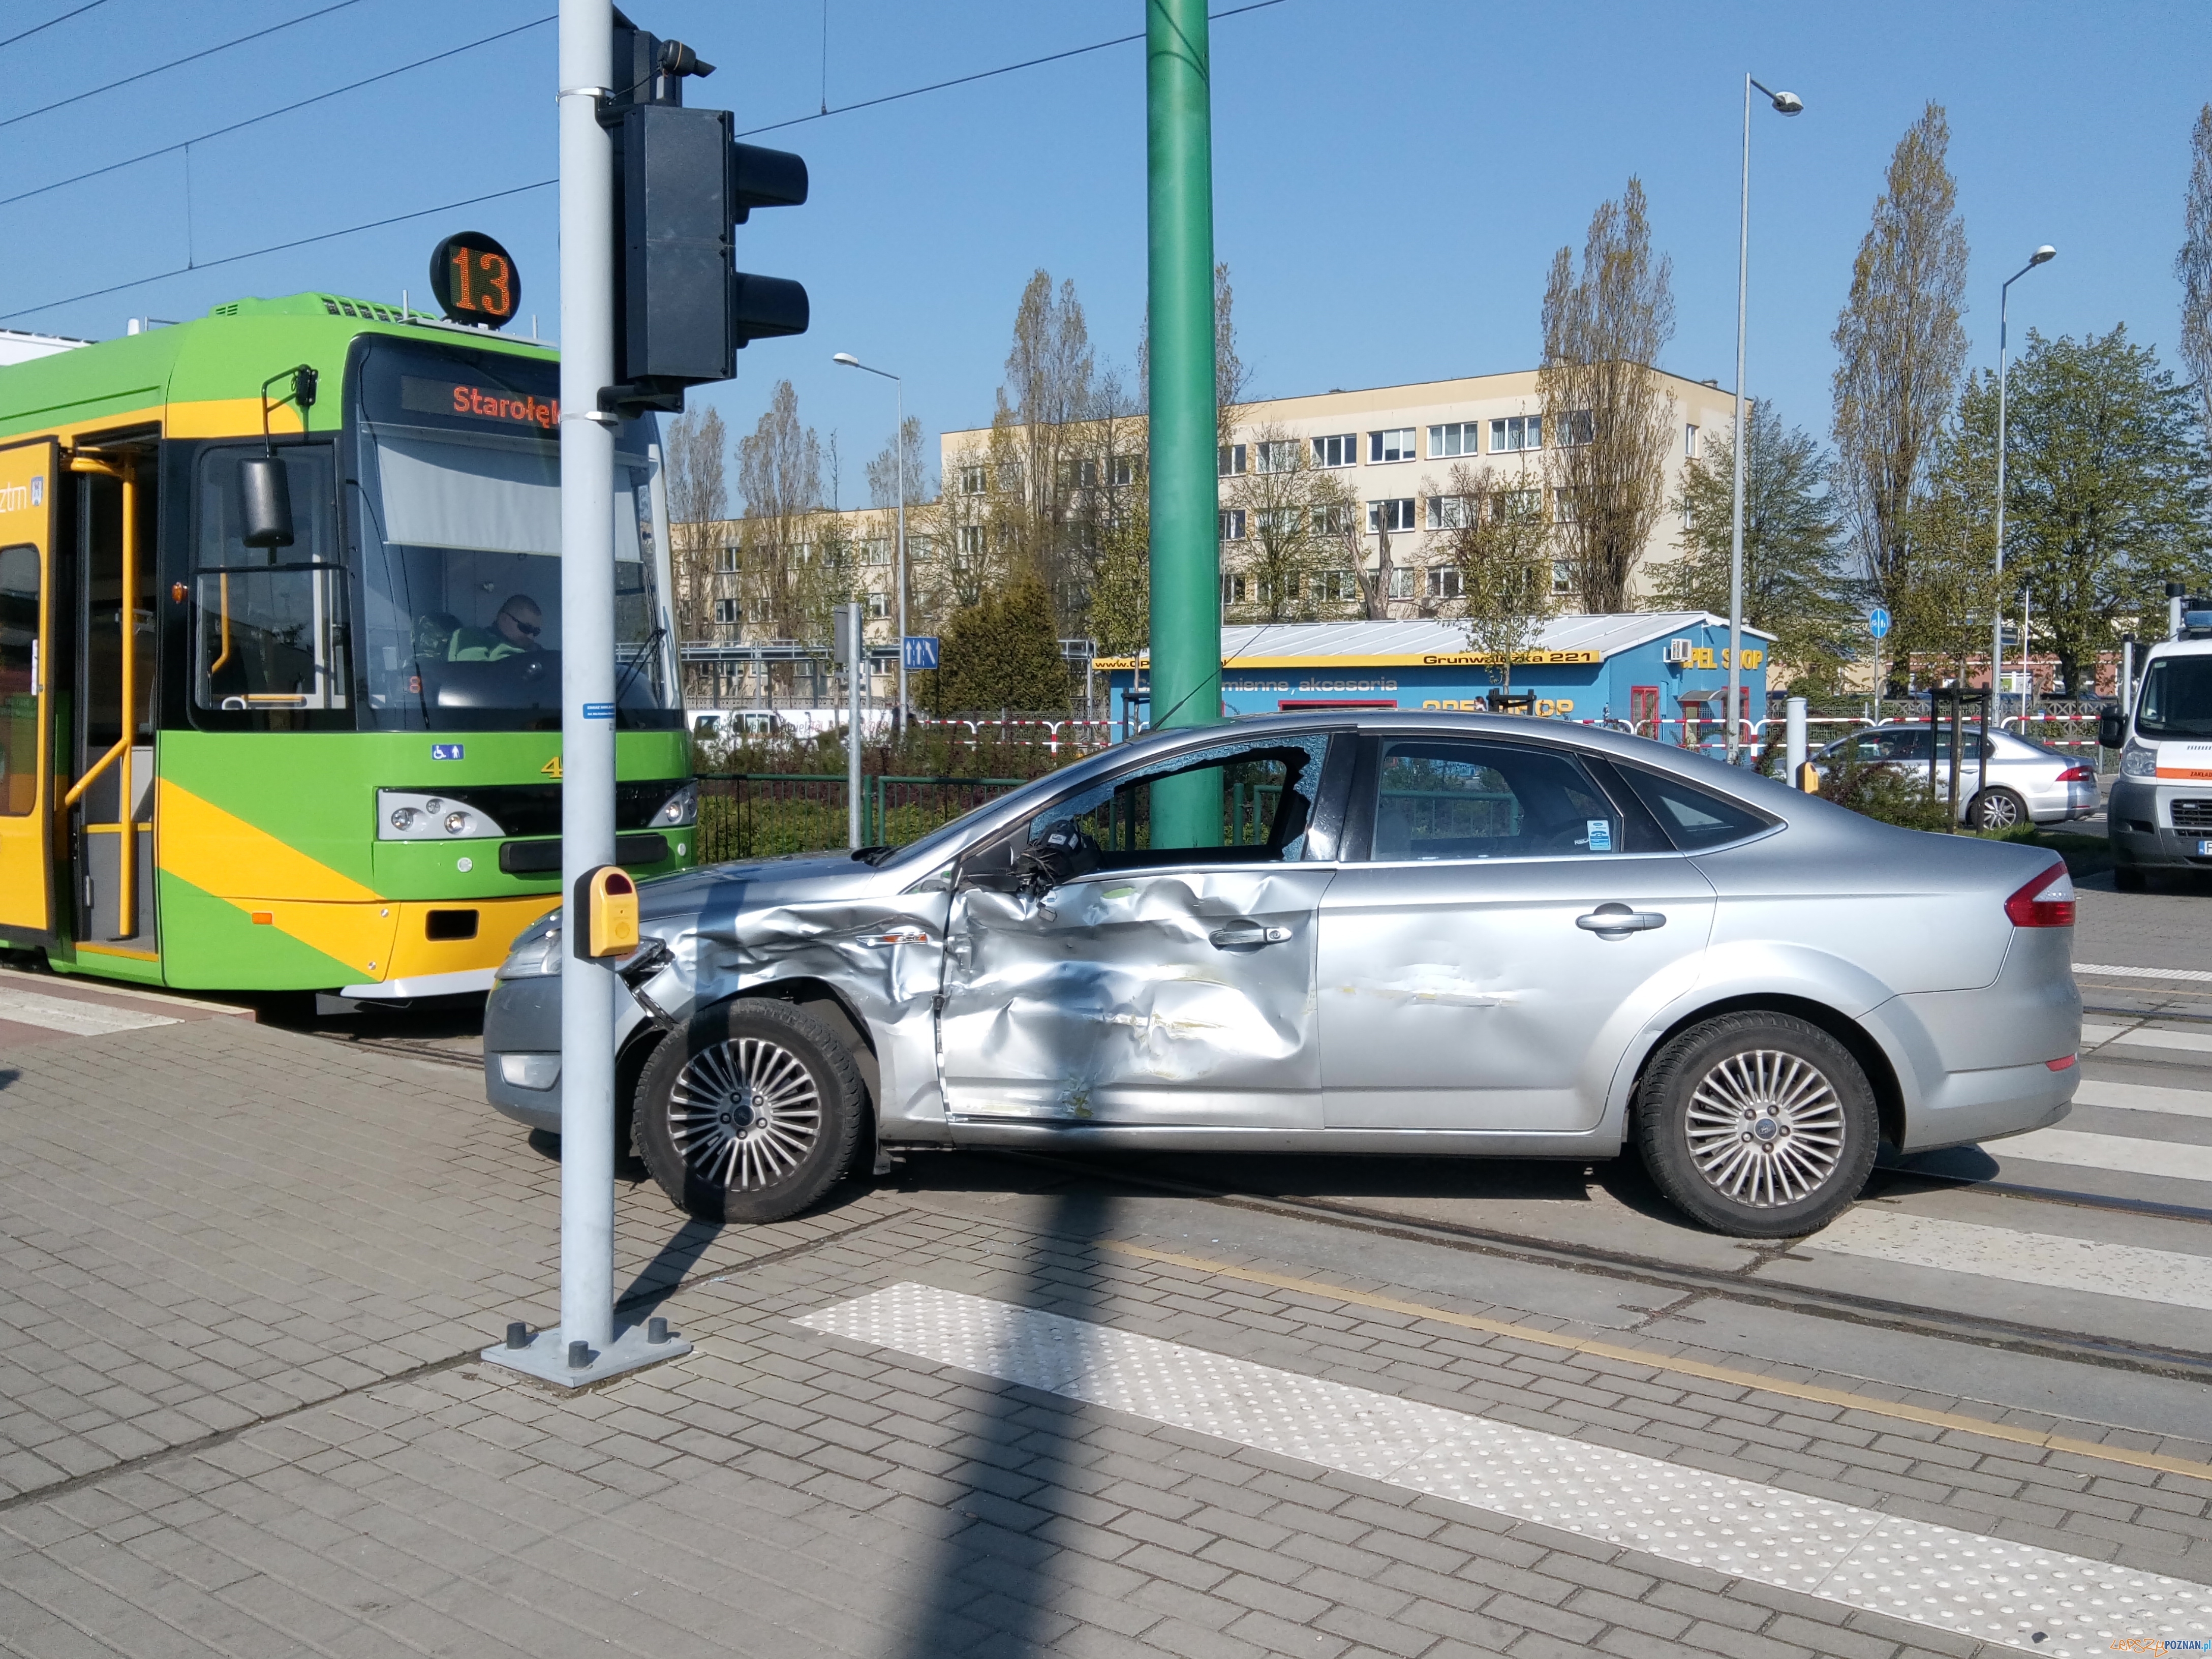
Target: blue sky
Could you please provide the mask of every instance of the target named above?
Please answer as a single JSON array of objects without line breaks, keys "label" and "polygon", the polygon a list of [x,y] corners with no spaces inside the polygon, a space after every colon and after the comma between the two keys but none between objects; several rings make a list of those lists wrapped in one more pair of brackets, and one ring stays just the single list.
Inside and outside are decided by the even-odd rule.
[{"label": "blue sky", "polygon": [[[2014,336],[2128,327],[2172,362],[2179,292],[2172,276],[2191,118],[2212,90],[2212,8],[2200,4],[1510,5],[1289,0],[1215,26],[1216,249],[1232,267],[1243,350],[1261,394],[1289,394],[1530,366],[1546,264],[1632,172],[1645,180],[1658,244],[1673,256],[1680,325],[1665,367],[1731,381],[1741,72],[1799,93],[1808,109],[1794,121],[1754,111],[1749,391],[1825,434],[1833,323],[1890,149],[1929,98],[1945,104],[1971,246],[1972,362],[1995,362],[1997,285],[2043,240],[2061,256],[2014,288]],[[891,426],[888,386],[830,365],[842,349],[904,374],[908,408],[934,433],[988,419],[1019,289],[1036,267],[1075,280],[1103,356],[1129,365],[1144,300],[1143,61],[1133,45],[763,136],[807,157],[814,198],[805,209],[758,215],[741,237],[744,268],[804,280],[814,299],[813,331],[748,349],[737,381],[707,393],[735,427],[750,428],[780,377],[794,380],[805,418],[840,439],[846,504]],[[553,176],[554,33],[550,24],[242,132],[10,204],[0,311],[9,313],[153,273]],[[218,7],[110,0],[0,52],[0,198],[109,163],[544,15],[554,0],[367,0],[125,88],[15,121],[23,112],[331,3],[331,0],[230,0]],[[825,75],[823,1],[639,0],[631,14],[721,67],[689,100],[735,108],[744,128],[806,114],[836,106],[1141,29],[1137,0],[828,1]],[[106,337],[134,315],[186,319],[228,297],[316,288],[424,302],[429,248],[450,228],[488,231],[515,252],[543,331],[556,333],[554,191],[544,190],[9,318],[3,325]],[[69,10],[83,0],[7,0],[0,38]]]}]

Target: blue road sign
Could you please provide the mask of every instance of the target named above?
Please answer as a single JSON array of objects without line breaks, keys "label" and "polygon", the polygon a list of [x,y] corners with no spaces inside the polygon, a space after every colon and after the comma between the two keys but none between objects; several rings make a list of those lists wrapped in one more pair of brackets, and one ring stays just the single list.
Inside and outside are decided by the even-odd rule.
[{"label": "blue road sign", "polygon": [[939,636],[905,636],[903,641],[904,665],[909,671],[935,670],[939,667]]},{"label": "blue road sign", "polygon": [[1890,631],[1891,621],[1890,614],[1885,607],[1877,606],[1871,608],[1868,615],[1868,625],[1870,635],[1876,640],[1881,639]]}]

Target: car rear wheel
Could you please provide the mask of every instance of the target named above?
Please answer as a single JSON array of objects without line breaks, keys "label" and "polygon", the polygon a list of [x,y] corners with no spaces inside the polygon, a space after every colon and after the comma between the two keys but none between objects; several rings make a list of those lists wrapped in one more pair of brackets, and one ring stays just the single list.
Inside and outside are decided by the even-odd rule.
[{"label": "car rear wheel", "polygon": [[1856,1197],[1873,1166],[1880,1128],[1872,1091],[1858,1063],[1836,1039],[1804,1019],[1778,1012],[1747,1012],[1709,1020],[1674,1037],[1655,1059],[1639,1091],[1638,1135],[1644,1164],[1664,1195],[1692,1218],[1720,1232],[1747,1237],[1791,1237],[1825,1227]]},{"label": "car rear wheel", "polygon": [[787,1218],[814,1204],[848,1170],[865,1112],[863,1084],[844,1045],[825,1024],[787,1003],[764,999],[740,999],[705,1010],[659,1045],[641,1080],[635,1104],[635,1138],[647,1169],[673,1201],[702,1220],[763,1224]]},{"label": "car rear wheel", "polygon": [[1968,811],[1969,821],[1973,828],[1982,830],[2008,830],[2029,821],[2030,813],[2022,798],[2008,788],[1994,787],[1984,790],[1972,799]]}]

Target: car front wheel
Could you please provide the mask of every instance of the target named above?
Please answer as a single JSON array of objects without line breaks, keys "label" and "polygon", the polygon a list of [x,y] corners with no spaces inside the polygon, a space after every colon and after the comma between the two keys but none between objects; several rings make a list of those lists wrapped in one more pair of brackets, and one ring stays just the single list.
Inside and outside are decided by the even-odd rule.
[{"label": "car front wheel", "polygon": [[1827,1224],[1856,1197],[1873,1166],[1880,1128],[1872,1091],[1861,1067],[1843,1045],[1810,1022],[1779,1012],[1748,1012],[1711,1019],[1676,1036],[1655,1058],[1639,1091],[1638,1134],[1644,1162],[1663,1194],[1684,1212],[1719,1232],[1746,1237],[1790,1237],[1811,1233]]},{"label": "car front wheel", "polygon": [[649,1171],[674,1202],[703,1220],[763,1224],[786,1218],[811,1206],[846,1172],[852,1160],[864,1111],[864,1086],[845,1047],[827,1026],[790,1004],[765,999],[740,999],[706,1009],[659,1044],[647,1067],[635,1097],[635,1139]]}]

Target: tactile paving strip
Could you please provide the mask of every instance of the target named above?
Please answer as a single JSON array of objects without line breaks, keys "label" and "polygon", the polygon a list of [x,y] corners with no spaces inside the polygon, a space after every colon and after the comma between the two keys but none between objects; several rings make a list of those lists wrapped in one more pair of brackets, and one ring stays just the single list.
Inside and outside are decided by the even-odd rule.
[{"label": "tactile paving strip", "polygon": [[2212,1590],[2202,1585],[1910,1520],[1683,1466],[969,1295],[905,1282],[798,1318],[808,1328],[1107,1407],[1140,1417],[1684,1563],[2034,1653],[2087,1659],[2122,1640],[2212,1635]]}]

